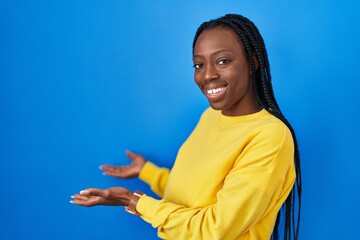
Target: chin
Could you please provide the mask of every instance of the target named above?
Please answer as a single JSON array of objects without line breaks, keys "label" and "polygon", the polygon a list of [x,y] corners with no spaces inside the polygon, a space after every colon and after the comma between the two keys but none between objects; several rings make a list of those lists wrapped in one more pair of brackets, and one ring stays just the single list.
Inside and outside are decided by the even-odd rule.
[{"label": "chin", "polygon": [[217,105],[219,104],[210,103],[209,101],[210,106],[212,109],[220,111],[224,109],[224,107]]}]

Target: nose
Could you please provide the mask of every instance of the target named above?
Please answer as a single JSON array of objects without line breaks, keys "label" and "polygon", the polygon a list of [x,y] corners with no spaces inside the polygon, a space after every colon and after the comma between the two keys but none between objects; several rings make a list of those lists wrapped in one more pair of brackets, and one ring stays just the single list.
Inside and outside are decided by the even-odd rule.
[{"label": "nose", "polygon": [[210,64],[209,63],[206,67],[205,65],[204,74],[204,79],[205,81],[209,81],[219,78],[219,73],[217,71],[216,67]]}]

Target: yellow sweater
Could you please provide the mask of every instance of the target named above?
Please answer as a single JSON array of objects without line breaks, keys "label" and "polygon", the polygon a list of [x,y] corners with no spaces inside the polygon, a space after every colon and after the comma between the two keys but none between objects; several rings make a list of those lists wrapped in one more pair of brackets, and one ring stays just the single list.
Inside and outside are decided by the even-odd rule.
[{"label": "yellow sweater", "polygon": [[228,117],[223,115],[218,111],[209,108],[203,114],[198,124],[192,133],[179,150],[176,160],[171,172],[167,169],[158,167],[147,161],[139,177],[151,186],[152,190],[163,198],[158,200],[143,194],[137,205],[137,211],[141,213],[143,219],[158,229],[159,238],[177,240],[256,239],[270,239],[278,212],[291,190],[295,181],[294,156],[294,145],[291,133],[284,123],[264,110],[250,115],[234,117]]}]

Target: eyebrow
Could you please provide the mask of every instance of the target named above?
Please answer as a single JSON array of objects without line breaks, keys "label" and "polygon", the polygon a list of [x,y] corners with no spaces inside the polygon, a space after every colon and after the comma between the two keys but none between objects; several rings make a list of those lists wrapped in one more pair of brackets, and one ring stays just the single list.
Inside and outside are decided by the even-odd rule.
[{"label": "eyebrow", "polygon": [[[214,52],[210,54],[211,56],[216,55],[223,52],[230,52],[230,51],[225,49],[221,49],[219,50]],[[198,57],[202,57],[202,55],[196,54],[192,56],[194,57],[192,58]]]}]

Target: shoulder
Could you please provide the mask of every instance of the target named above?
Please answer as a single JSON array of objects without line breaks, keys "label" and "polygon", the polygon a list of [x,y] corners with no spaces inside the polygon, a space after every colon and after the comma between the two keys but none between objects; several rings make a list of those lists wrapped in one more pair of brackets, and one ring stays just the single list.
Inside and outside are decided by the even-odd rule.
[{"label": "shoulder", "polygon": [[253,127],[249,136],[248,147],[260,150],[264,153],[271,153],[275,155],[282,151],[289,156],[293,156],[294,148],[294,141],[290,130],[285,123],[276,117],[266,111],[266,114],[256,121],[257,122]]},{"label": "shoulder", "polygon": [[290,130],[286,124],[278,118],[269,113],[268,112],[260,122],[259,122],[257,130],[258,134],[260,134],[266,136],[274,141],[278,142],[283,140],[283,139],[287,138],[292,140],[292,135]]},{"label": "shoulder", "polygon": [[276,172],[282,176],[293,164],[294,154],[294,141],[290,130],[285,123],[276,117],[268,113],[257,123],[249,137],[245,149],[244,147],[243,156],[245,158],[240,161],[241,165],[250,163],[260,167],[266,166],[269,171],[274,173]]}]

